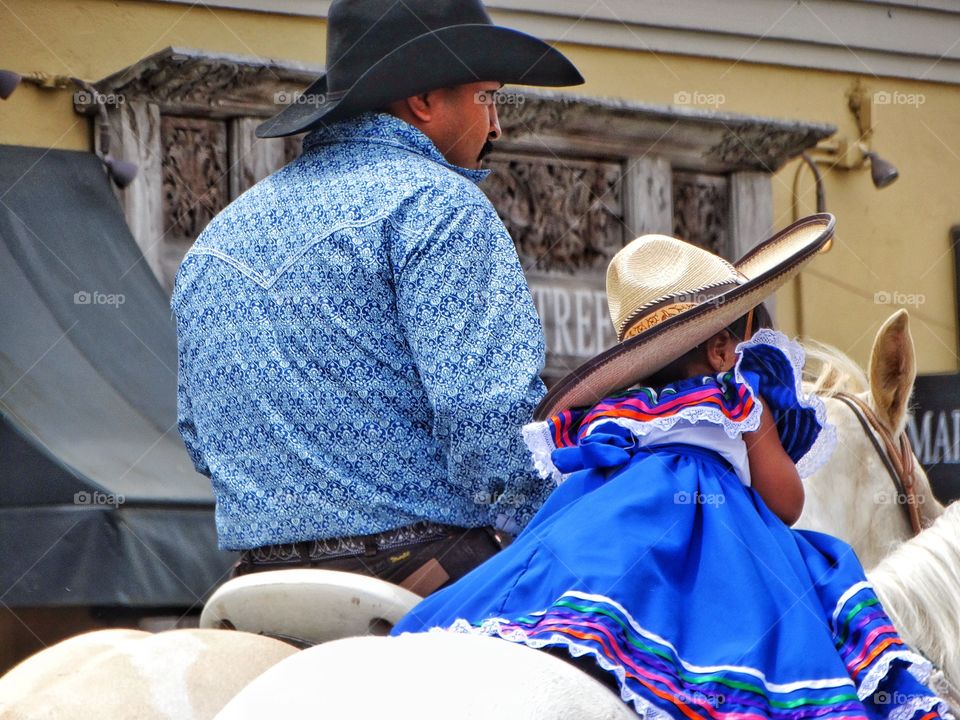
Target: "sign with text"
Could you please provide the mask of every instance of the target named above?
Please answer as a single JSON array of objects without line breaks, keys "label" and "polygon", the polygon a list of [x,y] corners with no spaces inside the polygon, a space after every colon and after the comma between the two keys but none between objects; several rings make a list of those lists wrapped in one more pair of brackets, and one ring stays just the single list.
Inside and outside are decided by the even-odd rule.
[{"label": "sign with text", "polygon": [[944,503],[960,498],[960,374],[926,375],[917,377],[913,399],[914,411],[908,422],[907,431],[915,452],[928,475],[936,496]]},{"label": "sign with text", "polygon": [[583,363],[616,343],[616,338],[608,311],[605,288],[605,276],[595,273],[572,275],[560,273],[527,272],[527,278],[535,304],[543,325],[547,352],[544,379],[548,382],[558,380]]}]

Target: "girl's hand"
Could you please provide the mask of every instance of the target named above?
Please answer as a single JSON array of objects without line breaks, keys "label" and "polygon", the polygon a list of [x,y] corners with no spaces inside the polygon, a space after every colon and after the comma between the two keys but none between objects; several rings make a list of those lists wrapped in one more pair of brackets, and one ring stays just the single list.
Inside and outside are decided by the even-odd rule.
[{"label": "girl's hand", "polygon": [[756,431],[742,434],[747,447],[752,486],[760,495],[771,511],[787,524],[791,525],[799,519],[804,503],[804,489],[795,465],[783,448],[779,438],[772,412],[766,402],[758,396],[763,408],[760,426]]}]

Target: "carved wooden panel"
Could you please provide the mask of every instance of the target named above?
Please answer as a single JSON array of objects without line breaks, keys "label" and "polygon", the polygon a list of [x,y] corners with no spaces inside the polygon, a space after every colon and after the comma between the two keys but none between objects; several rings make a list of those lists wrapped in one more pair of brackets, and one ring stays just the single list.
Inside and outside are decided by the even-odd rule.
[{"label": "carved wooden panel", "polygon": [[676,236],[705,248],[724,257],[728,257],[730,245],[729,233],[730,225],[730,209],[729,184],[726,176],[686,172],[673,172],[673,206],[674,232]]},{"label": "carved wooden panel", "polygon": [[572,273],[594,269],[605,269],[609,260],[624,244],[622,188],[622,167],[619,163],[565,159],[550,157],[493,155],[487,163],[493,175],[482,185],[514,239],[518,253],[526,269]]},{"label": "carved wooden panel", "polygon": [[229,203],[227,136],[226,122],[217,120],[162,115],[161,120],[161,142],[163,157],[162,174],[164,229],[168,237],[193,241],[216,214]]},{"label": "carved wooden panel", "polygon": [[255,184],[275,171],[285,164],[284,156],[286,146],[283,139],[264,139],[256,137],[255,130],[261,121],[257,118],[242,117],[234,119],[230,126],[229,167],[230,200],[232,201]]},{"label": "carved wooden panel", "polygon": [[160,141],[162,161],[161,183],[162,197],[163,233],[158,253],[161,267],[160,281],[170,292],[180,262],[196,238],[214,216],[229,203],[229,195],[227,127],[225,121],[167,115],[160,115]]}]

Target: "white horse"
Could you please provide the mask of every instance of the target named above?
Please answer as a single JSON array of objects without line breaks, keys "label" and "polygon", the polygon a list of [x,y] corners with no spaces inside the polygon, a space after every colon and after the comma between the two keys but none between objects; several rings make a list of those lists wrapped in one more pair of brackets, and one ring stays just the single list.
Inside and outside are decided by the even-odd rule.
[{"label": "white horse", "polygon": [[856,395],[870,407],[893,438],[905,431],[916,372],[915,353],[906,310],[897,311],[883,324],[875,337],[869,365],[869,379],[853,361],[832,347],[807,343],[810,388],[825,400],[828,418],[838,429],[838,445],[828,464],[805,481],[806,499],[803,513],[795,526],[830,533],[853,545],[880,599],[907,643],[924,655],[940,669],[932,682],[953,707],[960,708],[960,503],[946,509],[933,495],[928,478],[914,457],[916,504],[924,530],[914,538],[905,503],[910,501],[895,488],[878,452],[874,449],[853,410],[837,397],[840,392]]},{"label": "white horse", "polygon": [[245,632],[210,630],[175,630],[154,634],[136,630],[116,629],[91,632],[72,637],[35,654],[0,678],[0,720],[209,720],[240,690],[263,671],[298,651],[295,647],[271,638]]},{"label": "white horse", "polygon": [[868,576],[886,610],[908,644],[919,650],[940,669],[931,684],[954,708],[960,709],[960,503],[952,503],[931,527],[901,545],[869,572]]},{"label": "white horse", "polygon": [[[904,431],[908,419],[909,403],[916,376],[916,360],[907,311],[899,310],[880,327],[875,339],[869,365],[869,382],[861,369],[841,352],[827,346],[810,343],[806,345],[809,388],[825,401],[828,420],[837,427],[837,446],[828,463],[804,482],[806,497],[804,509],[795,527],[826,532],[852,545],[865,569],[871,569],[901,543],[913,536],[904,496],[897,491],[880,455],[873,446],[853,411],[836,396],[843,392],[852,394],[864,401],[894,438]],[[928,478],[914,457],[916,498],[922,524],[929,527],[943,512],[943,505],[934,497]]]},{"label": "white horse", "polygon": [[[494,639],[450,634],[430,634],[397,638],[350,637],[291,655],[252,682],[223,709],[217,720],[259,719],[268,712],[282,718],[334,709],[355,718],[388,713],[395,717],[487,717],[492,712],[503,718],[613,718],[633,716],[631,710],[602,685],[565,662],[536,650]],[[829,420],[838,427],[838,448],[826,467],[806,482],[807,504],[798,525],[835,534],[852,544],[868,567],[910,536],[910,527],[878,453],[848,407],[834,397],[841,389],[859,394],[894,435],[903,428],[915,374],[915,360],[906,314],[901,311],[888,320],[877,335],[870,364],[870,382],[852,362],[836,351],[815,347],[809,352],[818,369],[812,387],[826,399]],[[909,642],[943,668],[948,683],[959,685],[960,644],[957,633],[956,600],[960,595],[960,579],[957,575],[960,512],[952,511],[870,574],[877,590]],[[931,493],[927,478],[919,471],[917,489],[923,523],[932,523],[944,510]],[[217,673],[197,673],[197,677],[215,683],[214,677],[230,676],[239,665],[256,675],[268,666],[265,662],[250,666],[247,656],[222,661]],[[87,715],[65,712],[44,717],[70,719]],[[136,715],[145,720],[170,716],[142,711]],[[4,680],[0,680],[0,708],[6,699]],[[42,656],[42,652],[10,673],[18,672]],[[270,629],[233,623],[239,628],[260,631]],[[102,711],[97,717],[112,718],[126,716]],[[249,613],[263,623],[264,612]],[[196,711],[190,718],[212,718]],[[225,617],[216,617],[214,624],[231,620]],[[279,621],[285,635],[291,629]]]},{"label": "white horse", "polygon": [[534,649],[493,638],[451,633],[427,633],[387,637],[355,637],[338,640],[308,649],[276,665],[248,685],[216,716],[216,720],[261,720],[266,717],[284,720],[309,716],[347,718],[394,718],[426,720],[593,720],[636,720],[637,714],[604,685],[562,659]]}]

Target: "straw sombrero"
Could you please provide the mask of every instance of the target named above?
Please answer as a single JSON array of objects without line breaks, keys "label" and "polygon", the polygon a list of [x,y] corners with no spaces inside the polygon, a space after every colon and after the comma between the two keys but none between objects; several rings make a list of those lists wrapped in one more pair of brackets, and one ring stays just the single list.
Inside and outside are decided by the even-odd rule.
[{"label": "straw sombrero", "polygon": [[543,420],[562,411],[590,405],[653,374],[743,316],[798,273],[833,237],[835,217],[823,212],[800,219],[762,243],[734,264],[694,245],[665,235],[646,235],[633,240],[612,258],[607,275],[608,308],[619,340],[617,345],[593,358],[562,379],[546,395],[535,411],[534,420]]}]

